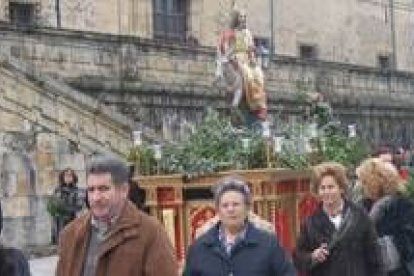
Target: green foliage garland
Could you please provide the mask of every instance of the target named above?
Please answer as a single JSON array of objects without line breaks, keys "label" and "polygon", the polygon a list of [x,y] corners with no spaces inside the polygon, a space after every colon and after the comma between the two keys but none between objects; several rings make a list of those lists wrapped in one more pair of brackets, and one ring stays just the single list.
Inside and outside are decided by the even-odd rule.
[{"label": "green foliage garland", "polygon": [[408,182],[404,185],[406,185],[406,192],[409,197],[414,200],[414,171],[411,171],[410,173]]},{"label": "green foliage garland", "polygon": [[232,125],[230,119],[213,110],[209,110],[204,120],[194,133],[178,143],[165,145],[162,150],[162,157],[158,162],[154,156],[154,151],[152,147],[146,144],[133,148],[127,159],[138,166],[140,175],[165,174],[171,174],[175,173],[182,174],[186,179],[219,171],[233,169],[248,169],[274,167],[297,169],[303,169],[323,161],[336,161],[348,166],[355,166],[368,155],[368,147],[357,138],[350,138],[337,126],[323,126],[318,129],[318,135],[308,140],[312,148],[312,152],[304,150],[304,143],[303,130],[308,126],[309,121],[295,128],[289,129],[285,135],[286,140],[282,147],[282,151],[275,154],[271,139],[267,139],[253,131],[248,129],[235,129]]},{"label": "green foliage garland", "polygon": [[[237,130],[233,128],[229,120],[221,116],[217,111],[209,110],[205,119],[195,132],[179,143],[164,146],[162,153],[163,157],[158,163],[154,158],[152,149],[147,145],[143,145],[132,149],[128,157],[129,162],[139,163],[140,172],[144,175],[148,174],[152,174],[156,171],[163,174],[179,173],[191,178],[198,175],[213,173],[220,170],[231,169],[236,169],[259,168],[265,166],[266,158],[263,137],[247,129],[241,129]],[[248,145],[243,146],[243,139],[248,140]]]}]

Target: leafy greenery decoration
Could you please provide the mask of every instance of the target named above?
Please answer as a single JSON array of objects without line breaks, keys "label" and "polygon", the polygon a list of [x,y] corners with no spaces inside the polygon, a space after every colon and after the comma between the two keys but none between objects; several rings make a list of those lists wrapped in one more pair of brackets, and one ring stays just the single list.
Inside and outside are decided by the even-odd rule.
[{"label": "leafy greenery decoration", "polygon": [[[318,136],[311,138],[304,137],[303,131],[311,122],[306,122],[295,127],[286,127],[285,139],[281,152],[274,153],[272,141],[247,128],[235,129],[229,118],[213,110],[208,110],[206,117],[196,130],[185,139],[179,142],[163,146],[161,159],[157,161],[154,156],[154,151],[151,145],[144,144],[131,150],[127,160],[138,165],[140,175],[165,174],[182,174],[185,180],[202,175],[212,174],[218,171],[234,169],[250,169],[272,167],[276,167],[296,169],[303,169],[323,161],[336,161],[348,166],[355,166],[368,155],[368,147],[357,138],[350,138],[340,127],[331,122],[318,128]],[[312,148],[312,152],[306,151],[304,145],[307,138]]]},{"label": "leafy greenery decoration", "polygon": [[410,171],[409,178],[406,184],[406,190],[407,196],[414,200],[414,171]]},{"label": "leafy greenery decoration", "polygon": [[49,214],[53,217],[63,217],[67,216],[67,212],[65,207],[64,204],[63,200],[53,195],[52,195],[47,202],[47,206],[46,207]]},{"label": "leafy greenery decoration", "polygon": [[[213,110],[208,110],[207,115],[204,120],[194,133],[178,143],[165,145],[162,152],[163,157],[158,163],[153,156],[153,150],[147,145],[143,145],[132,149],[128,157],[129,162],[139,163],[139,166],[141,174],[152,174],[156,171],[163,174],[179,173],[184,175],[188,179],[203,174],[208,174],[227,169],[243,169],[264,167],[266,160],[263,137],[254,132],[247,129],[235,129],[230,122],[230,120]],[[243,146],[243,139],[248,140],[248,145]]]}]

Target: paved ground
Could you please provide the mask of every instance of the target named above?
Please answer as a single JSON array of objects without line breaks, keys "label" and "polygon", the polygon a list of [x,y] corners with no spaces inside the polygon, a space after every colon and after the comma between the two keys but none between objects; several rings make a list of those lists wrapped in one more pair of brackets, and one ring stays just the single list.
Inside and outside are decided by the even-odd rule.
[{"label": "paved ground", "polygon": [[29,262],[30,264],[30,268],[32,276],[53,276],[55,275],[55,271],[57,260],[57,255],[52,255],[54,256],[31,259]]}]

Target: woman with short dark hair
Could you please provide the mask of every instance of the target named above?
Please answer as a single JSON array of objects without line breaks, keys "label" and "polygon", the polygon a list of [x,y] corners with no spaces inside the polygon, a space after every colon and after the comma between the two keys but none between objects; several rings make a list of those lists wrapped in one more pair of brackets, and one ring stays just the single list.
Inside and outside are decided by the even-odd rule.
[{"label": "woman with short dark hair", "polygon": [[326,162],[313,168],[313,179],[314,189],[320,198],[321,204],[314,214],[307,218],[302,226],[296,249],[294,253],[294,261],[297,268],[311,276],[361,276],[384,275],[381,257],[374,226],[363,209],[357,206],[346,198],[348,183],[345,167],[338,163]]},{"label": "woman with short dark hair", "polygon": [[219,222],[204,234],[199,237],[190,247],[187,257],[184,275],[193,276],[213,276],[224,275],[247,276],[291,276],[296,275],[295,269],[277,240],[275,235],[257,228],[247,219],[248,214],[251,204],[251,196],[249,188],[245,181],[240,179],[231,177],[232,178],[226,178],[219,182],[214,198],[216,208],[219,218]]},{"label": "woman with short dark hair", "polygon": [[76,218],[76,214],[81,210],[84,204],[84,200],[81,194],[80,190],[77,185],[78,177],[73,169],[67,168],[59,173],[59,183],[55,190],[53,195],[53,199],[57,201],[59,206],[59,213],[54,217],[52,233],[52,243],[57,243],[59,234],[62,229],[71,221]]}]

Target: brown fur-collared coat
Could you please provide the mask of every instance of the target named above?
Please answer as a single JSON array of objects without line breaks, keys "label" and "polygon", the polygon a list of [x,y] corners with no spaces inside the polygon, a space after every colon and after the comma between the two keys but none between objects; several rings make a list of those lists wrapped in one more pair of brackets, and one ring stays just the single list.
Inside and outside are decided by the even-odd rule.
[{"label": "brown fur-collared coat", "polygon": [[[168,237],[161,224],[151,217],[147,215],[135,208],[132,203],[128,201],[125,205],[115,225],[111,231],[108,237],[101,246],[98,258],[96,276],[176,276],[178,267],[174,250]],[[56,276],[81,276],[84,262],[87,256],[88,242],[91,230],[91,215],[89,211],[88,213],[76,219],[67,226],[63,231],[60,238],[59,251],[59,259],[56,274]]]}]

